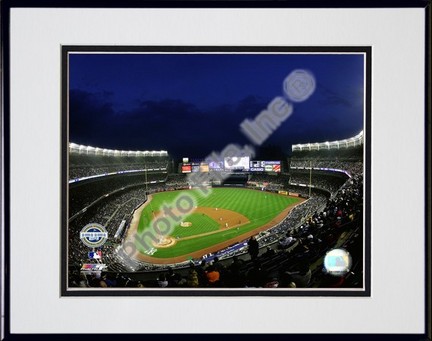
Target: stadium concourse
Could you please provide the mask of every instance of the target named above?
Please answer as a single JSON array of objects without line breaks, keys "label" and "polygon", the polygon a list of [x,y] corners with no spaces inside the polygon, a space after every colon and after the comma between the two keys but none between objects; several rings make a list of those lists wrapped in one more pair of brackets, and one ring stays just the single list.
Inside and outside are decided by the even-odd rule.
[{"label": "stadium concourse", "polygon": [[[259,247],[259,255],[252,260],[248,252],[248,239],[242,240],[222,250],[180,263],[170,264],[156,264],[135,260],[125,261],[114,251],[121,245],[130,225],[134,211],[146,201],[149,194],[160,192],[190,189],[187,174],[176,172],[167,152],[119,152],[70,144],[69,163],[68,280],[68,287],[191,288],[199,287],[204,288],[361,288],[363,284],[363,134],[341,141],[300,145],[294,145],[288,163],[288,168],[280,172],[244,172],[240,175],[242,187],[278,193],[285,192],[307,199],[301,205],[295,206],[281,222],[255,236]],[[89,259],[89,248],[81,242],[79,232],[89,222],[103,224],[111,238],[102,246],[102,259]],[[347,275],[338,277],[332,276],[323,271],[324,255],[334,247],[343,248],[350,253],[354,261]],[[81,272],[83,263],[106,264],[106,269],[101,272]]]}]

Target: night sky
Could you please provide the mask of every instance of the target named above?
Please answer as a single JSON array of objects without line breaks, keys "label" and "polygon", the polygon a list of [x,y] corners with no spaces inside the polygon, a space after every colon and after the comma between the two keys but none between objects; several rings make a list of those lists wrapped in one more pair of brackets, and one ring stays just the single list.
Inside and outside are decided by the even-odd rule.
[{"label": "night sky", "polygon": [[240,130],[240,124],[245,118],[254,119],[275,96],[284,96],[283,81],[294,69],[306,69],[314,75],[316,82],[316,91],[303,103],[293,103],[294,112],[262,145],[263,149],[276,147],[289,154],[293,143],[321,142],[347,138],[356,135],[363,129],[364,57],[359,54],[225,54],[70,54],[70,112],[69,121],[71,142],[97,147],[124,150],[166,150],[174,157],[204,158],[213,151],[220,152],[228,143],[252,144]]}]

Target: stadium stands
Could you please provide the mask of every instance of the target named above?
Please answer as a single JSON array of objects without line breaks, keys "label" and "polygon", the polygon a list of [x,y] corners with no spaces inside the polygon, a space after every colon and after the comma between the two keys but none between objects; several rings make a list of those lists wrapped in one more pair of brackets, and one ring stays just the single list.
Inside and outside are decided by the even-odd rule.
[{"label": "stadium stands", "polygon": [[112,151],[110,150],[70,144],[69,153],[69,179],[78,179],[95,176],[111,174],[128,171],[154,171],[167,172],[168,168],[168,155],[166,151],[143,152]]}]

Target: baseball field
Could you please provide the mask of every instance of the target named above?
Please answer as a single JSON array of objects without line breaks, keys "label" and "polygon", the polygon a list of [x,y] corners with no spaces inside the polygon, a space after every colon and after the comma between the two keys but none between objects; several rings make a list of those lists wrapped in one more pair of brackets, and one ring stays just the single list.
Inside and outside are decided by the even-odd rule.
[{"label": "baseball field", "polygon": [[[209,195],[203,196],[199,190],[168,191],[150,195],[145,203],[136,210],[126,239],[134,241],[137,250],[133,258],[152,263],[166,264],[180,262],[219,250],[247,238],[271,227],[283,220],[291,209],[304,199],[264,191],[239,188],[213,188]],[[152,238],[145,239],[152,244],[150,249],[148,243],[142,244],[140,237],[149,232],[156,219],[169,217],[167,212],[163,210],[164,205],[172,208],[171,215],[175,218],[168,234],[154,233]],[[181,206],[177,208],[174,204],[180,197],[185,195],[194,200],[194,207],[185,214]],[[189,201],[183,199],[184,203]]]}]

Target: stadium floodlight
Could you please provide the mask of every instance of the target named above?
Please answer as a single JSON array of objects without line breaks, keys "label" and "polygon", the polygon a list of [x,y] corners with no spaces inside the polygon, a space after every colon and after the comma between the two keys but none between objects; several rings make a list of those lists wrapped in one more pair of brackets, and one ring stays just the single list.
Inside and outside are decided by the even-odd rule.
[{"label": "stadium floodlight", "polygon": [[361,132],[354,137],[356,139],[363,139],[363,129]]},{"label": "stadium floodlight", "polygon": [[135,151],[127,150],[129,151],[119,150],[113,150],[105,148],[81,145],[71,142],[69,144],[69,151],[72,152],[84,153],[88,154],[99,155],[101,154],[107,156],[117,156],[121,155],[134,156],[168,156],[168,151]]},{"label": "stadium floodlight", "polygon": [[355,136],[346,139],[334,141],[328,141],[320,143],[312,143],[300,144],[292,145],[292,151],[315,150],[319,150],[323,148],[330,149],[336,148],[338,149],[342,148],[346,148],[358,146],[363,144],[364,134],[363,129],[360,133]]},{"label": "stadium floodlight", "polygon": [[70,143],[72,144],[69,144],[69,151],[72,152],[78,152],[78,154],[80,150],[80,146],[74,143]]}]

